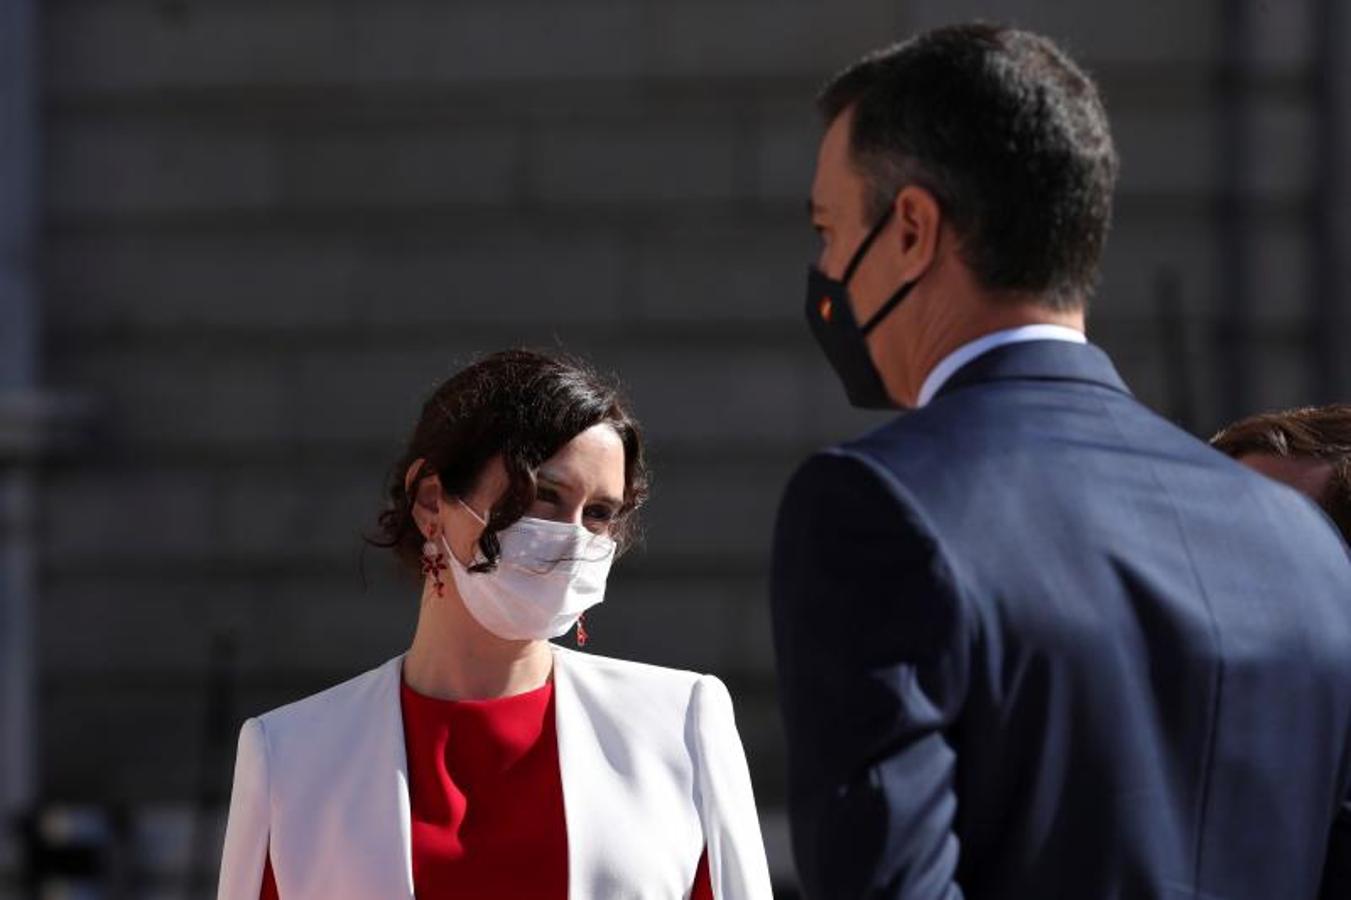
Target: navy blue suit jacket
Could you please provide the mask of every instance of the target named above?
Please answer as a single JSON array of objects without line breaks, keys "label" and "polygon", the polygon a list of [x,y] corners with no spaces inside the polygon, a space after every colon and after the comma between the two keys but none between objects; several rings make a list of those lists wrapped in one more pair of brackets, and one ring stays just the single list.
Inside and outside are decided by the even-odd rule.
[{"label": "navy blue suit jacket", "polygon": [[788,744],[790,808],[796,861],[806,894],[814,898],[1208,898],[1212,900],[1293,900],[1317,897],[1338,806],[1351,778],[1351,560],[1329,521],[1304,497],[1248,471],[1134,401],[1104,353],[1092,345],[1040,341],[999,347],[960,369],[930,404],[859,440],[818,454],[801,467],[786,490],[776,530],[772,593],[780,694]]}]

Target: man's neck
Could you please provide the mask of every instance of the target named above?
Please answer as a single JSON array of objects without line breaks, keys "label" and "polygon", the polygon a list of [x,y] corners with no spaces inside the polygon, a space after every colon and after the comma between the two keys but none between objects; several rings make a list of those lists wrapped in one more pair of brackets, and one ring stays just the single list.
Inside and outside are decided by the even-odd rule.
[{"label": "man's neck", "polygon": [[1085,317],[1082,309],[1062,311],[1052,309],[1033,300],[1008,299],[999,301],[981,300],[965,304],[965,308],[949,309],[915,333],[909,360],[911,364],[904,380],[905,401],[908,406],[916,406],[923,382],[943,360],[962,347],[987,335],[1031,325],[1052,325],[1069,328],[1082,333],[1085,329]]}]

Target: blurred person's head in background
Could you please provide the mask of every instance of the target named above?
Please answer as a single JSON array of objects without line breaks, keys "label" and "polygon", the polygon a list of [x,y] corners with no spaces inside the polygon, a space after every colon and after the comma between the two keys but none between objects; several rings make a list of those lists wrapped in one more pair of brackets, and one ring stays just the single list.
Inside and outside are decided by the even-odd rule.
[{"label": "blurred person's head in background", "polygon": [[1351,543],[1351,404],[1334,404],[1328,406],[1300,408],[1251,416],[1225,428],[1210,439],[1213,446],[1262,474],[1291,486],[1315,500],[1325,510],[1347,540]]},{"label": "blurred person's head in background", "polygon": [[416,641],[443,647],[449,635],[471,642],[477,653],[493,652],[495,645],[540,642],[570,629],[587,606],[602,599],[610,559],[634,539],[635,513],[647,495],[648,477],[640,429],[614,386],[580,361],[522,349],[494,353],[458,372],[434,390],[425,403],[407,446],[391,472],[379,534],[370,542],[392,550],[409,571],[422,574],[422,614]]},{"label": "blurred person's head in background", "polygon": [[[952,350],[987,333],[1028,324],[1056,324],[1083,330],[1084,309],[1094,290],[1109,224],[1117,161],[1106,114],[1093,81],[1048,38],[1023,31],[979,23],[941,28],[869,55],[832,79],[817,101],[827,129],[821,142],[810,202],[812,223],[823,241],[808,298],[807,316],[839,372],[838,352],[852,358],[843,367],[876,370],[872,390],[893,403],[914,407],[924,375]],[[833,353],[831,342],[855,346]]]}]

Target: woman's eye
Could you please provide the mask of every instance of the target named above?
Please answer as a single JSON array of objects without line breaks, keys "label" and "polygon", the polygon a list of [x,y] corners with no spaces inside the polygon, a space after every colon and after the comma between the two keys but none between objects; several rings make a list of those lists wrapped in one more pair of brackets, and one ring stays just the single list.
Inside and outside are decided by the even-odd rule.
[{"label": "woman's eye", "polygon": [[608,507],[602,506],[592,506],[585,509],[585,517],[601,521],[608,521],[612,519],[614,514],[612,510]]},{"label": "woman's eye", "polygon": [[537,499],[550,503],[557,503],[559,499],[557,492],[549,488],[539,488],[536,493]]}]

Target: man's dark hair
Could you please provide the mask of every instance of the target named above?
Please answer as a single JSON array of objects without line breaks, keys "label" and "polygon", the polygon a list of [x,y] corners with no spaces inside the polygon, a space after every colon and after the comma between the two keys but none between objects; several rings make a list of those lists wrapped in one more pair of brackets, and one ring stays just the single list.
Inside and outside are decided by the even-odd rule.
[{"label": "man's dark hair", "polygon": [[1047,38],[1007,27],[977,23],[940,28],[867,56],[831,80],[817,100],[827,125],[852,107],[851,154],[869,184],[868,215],[879,219],[902,188],[913,183],[931,192],[961,239],[963,259],[986,289],[1037,293],[1052,309],[1080,309],[1092,295],[1109,222],[1117,159],[1104,109],[1093,81]]},{"label": "man's dark hair", "polygon": [[1212,446],[1235,458],[1253,454],[1317,460],[1330,465],[1332,472],[1323,496],[1317,499],[1347,540],[1351,543],[1351,404],[1342,403],[1319,407],[1306,407],[1252,416],[1230,425],[1211,438]]}]

